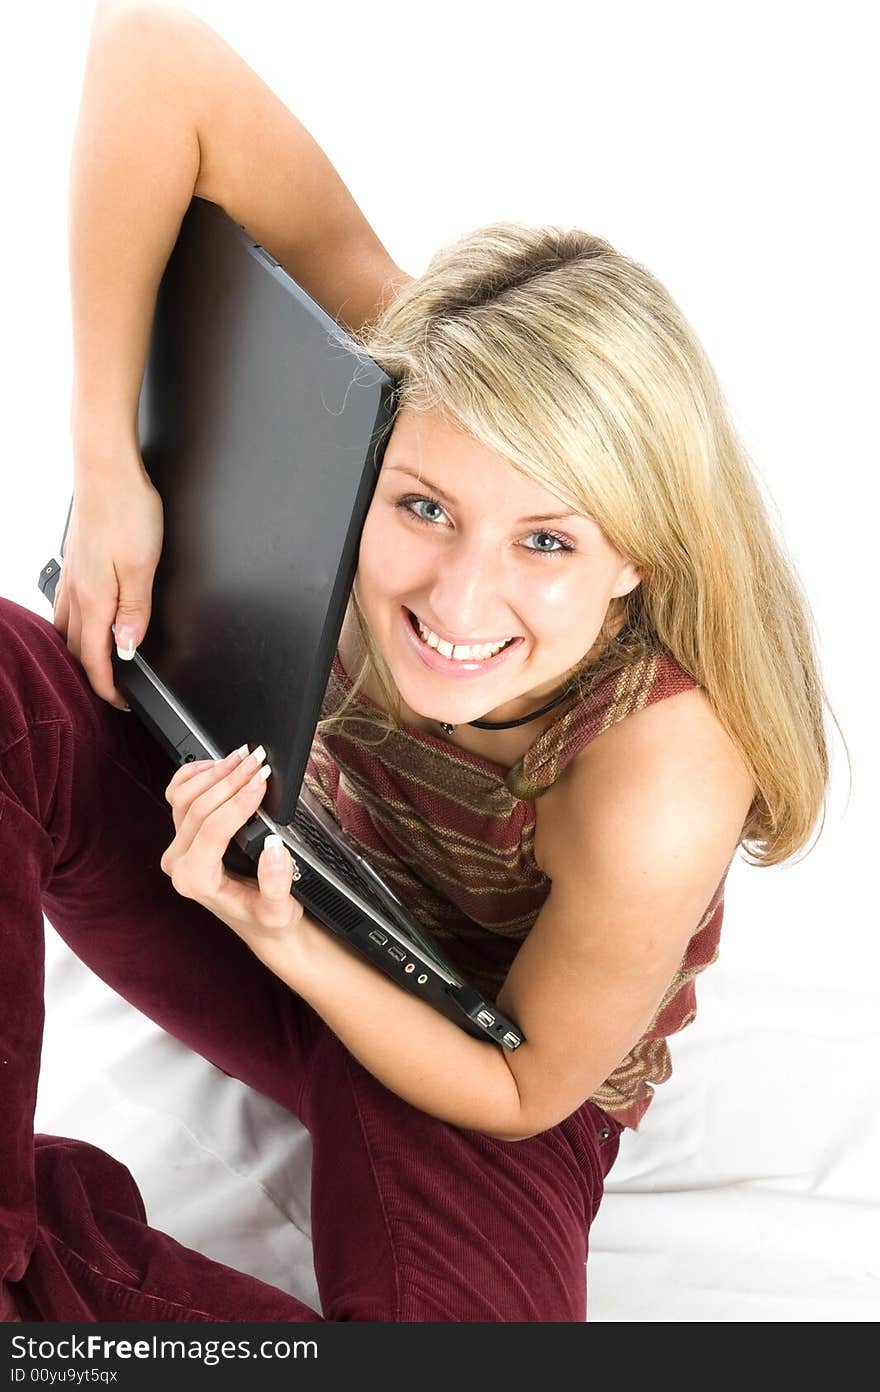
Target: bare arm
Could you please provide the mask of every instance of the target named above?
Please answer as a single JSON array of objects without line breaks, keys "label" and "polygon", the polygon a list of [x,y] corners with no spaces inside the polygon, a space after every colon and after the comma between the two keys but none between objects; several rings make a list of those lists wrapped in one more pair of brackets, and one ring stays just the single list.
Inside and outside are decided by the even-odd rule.
[{"label": "bare arm", "polygon": [[100,0],[95,9],[72,154],[69,201],[69,234],[74,363],[71,427],[77,472],[93,469],[124,440],[135,440],[137,406],[158,287],[189,203],[195,195],[216,203],[263,244],[324,308],[350,328],[360,324],[410,278],[396,266],[325,155],[299,121],[224,40],[191,12],[162,0]]}]

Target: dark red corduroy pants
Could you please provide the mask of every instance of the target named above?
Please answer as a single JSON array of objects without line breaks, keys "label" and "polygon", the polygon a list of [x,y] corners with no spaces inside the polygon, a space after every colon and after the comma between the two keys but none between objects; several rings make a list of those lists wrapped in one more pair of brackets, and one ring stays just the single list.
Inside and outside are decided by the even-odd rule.
[{"label": "dark red corduroy pants", "polygon": [[503,1142],[438,1121],[398,1098],[358,1063],[316,1013],[256,959],[237,936],[203,907],[178,895],[158,864],[175,831],[164,793],[175,767],[134,715],[116,711],[92,692],[84,673],[49,620],[0,596],[0,1312],[45,1321],[317,1321],[323,1316],[286,1293],[191,1250],[150,1226],[130,1171],[102,1151],[81,1141],[32,1133],[43,1026],[43,912],[78,957],[128,1001],[213,1064],[289,1109],[310,1130],[313,1158],[311,1193],[314,1260],[324,1319],[335,1321],[583,1321],[586,1316],[585,1264],[589,1230],[619,1145],[620,1125],[591,1102],[554,1129],[522,1142]]}]

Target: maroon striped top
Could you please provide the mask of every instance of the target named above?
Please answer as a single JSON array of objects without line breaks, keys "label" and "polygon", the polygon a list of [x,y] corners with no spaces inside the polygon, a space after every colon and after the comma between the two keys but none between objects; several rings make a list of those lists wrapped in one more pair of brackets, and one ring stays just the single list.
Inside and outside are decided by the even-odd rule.
[{"label": "maroon striped top", "polygon": [[[606,677],[587,697],[573,704],[541,734],[511,770],[411,726],[385,734],[378,722],[379,709],[369,697],[357,694],[343,726],[315,736],[304,782],[355,841],[462,975],[493,1001],[548,894],[551,883],[535,861],[535,800],[550,787],[570,760],[598,734],[640,708],[697,685],[664,648]],[[664,1082],[672,1073],[667,1037],[692,1022],[696,1012],[694,977],[718,957],[726,873],[698,921],[674,978],[642,1038],[593,1095],[593,1100],[627,1127],[636,1129],[653,1096],[653,1084]],[[336,655],[323,704],[322,719],[336,712],[352,685]]]}]

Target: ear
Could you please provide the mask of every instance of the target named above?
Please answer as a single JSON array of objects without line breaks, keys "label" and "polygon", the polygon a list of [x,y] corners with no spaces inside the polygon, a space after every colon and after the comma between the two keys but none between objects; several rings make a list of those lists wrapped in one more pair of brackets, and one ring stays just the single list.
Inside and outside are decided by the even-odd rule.
[{"label": "ear", "polygon": [[611,598],[616,598],[625,596],[632,592],[641,581],[641,575],[637,568],[628,561],[621,569],[617,576]]}]

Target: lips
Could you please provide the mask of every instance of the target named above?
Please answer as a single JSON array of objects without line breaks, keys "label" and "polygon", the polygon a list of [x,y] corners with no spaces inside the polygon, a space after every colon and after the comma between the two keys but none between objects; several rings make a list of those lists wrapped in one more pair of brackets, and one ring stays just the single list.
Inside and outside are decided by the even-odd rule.
[{"label": "lips", "polygon": [[418,630],[419,618],[402,605],[400,611],[403,633],[407,643],[421,664],[433,672],[449,678],[474,678],[488,672],[508,660],[511,654],[515,652],[523,641],[521,637],[514,637],[492,656],[482,658],[467,656],[454,657],[445,655],[422,638]]}]

